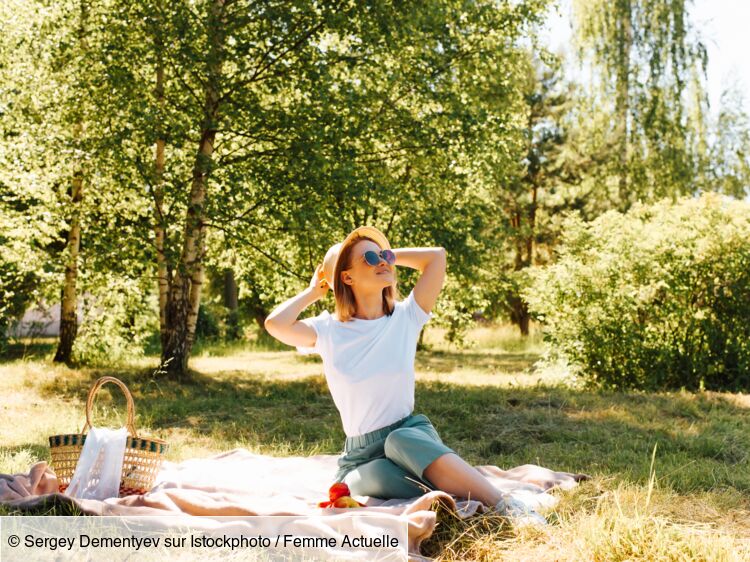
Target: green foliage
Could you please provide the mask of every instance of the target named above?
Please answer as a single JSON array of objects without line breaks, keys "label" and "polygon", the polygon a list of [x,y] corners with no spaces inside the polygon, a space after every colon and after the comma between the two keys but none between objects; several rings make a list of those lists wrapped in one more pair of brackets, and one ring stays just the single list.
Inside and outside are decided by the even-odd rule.
[{"label": "green foliage", "polygon": [[[435,0],[425,3],[330,4],[274,2],[255,3],[244,0],[224,4],[217,20],[213,3],[111,1],[90,3],[88,14],[92,32],[87,37],[92,74],[86,88],[103,112],[94,157],[119,184],[112,192],[127,197],[131,221],[146,232],[157,220],[166,231],[165,255],[171,275],[178,271],[185,237],[184,227],[201,123],[206,119],[206,87],[217,92],[216,135],[205,202],[199,210],[206,233],[205,265],[221,270],[231,264],[240,287],[241,305],[256,320],[304,286],[328,247],[361,223],[383,228],[396,246],[443,245],[451,255],[451,271],[463,279],[471,277],[495,240],[481,239],[484,225],[493,220],[495,209],[487,194],[504,186],[480,182],[478,170],[488,166],[501,170],[520,160],[522,94],[519,86],[524,57],[520,44],[533,34],[549,2],[536,0],[500,5],[492,1]],[[167,159],[161,179],[154,174],[153,145],[157,138],[165,139]],[[470,318],[471,302],[452,302],[456,330]],[[164,69],[164,101],[153,95],[158,67]],[[163,213],[148,214],[157,199],[163,199]],[[462,298],[459,292],[444,298]]]},{"label": "green foliage", "polygon": [[19,211],[18,199],[5,188],[0,178],[0,246],[1,250],[0,255],[0,354],[3,353],[7,340],[8,330],[14,322],[22,317],[27,308],[37,302],[54,296],[55,282],[55,267],[45,263],[49,256],[47,249],[53,238],[48,234],[42,220],[25,216],[25,209],[22,204]]},{"label": "green foliage", "polygon": [[56,183],[61,167],[61,151],[41,148],[56,139],[54,120],[51,114],[42,115],[46,108],[45,96],[53,89],[44,73],[34,64],[40,59],[38,40],[42,15],[27,3],[11,0],[0,3],[0,21],[4,22],[0,36],[0,278],[0,354],[6,339],[8,327],[36,301],[60,298],[56,277],[62,270],[51,257],[61,250],[60,233],[65,227],[56,193],[59,187]]},{"label": "green foliage", "polygon": [[736,87],[724,92],[721,98],[721,107],[712,128],[713,138],[707,155],[708,161],[706,183],[715,187],[717,191],[739,198],[750,196],[750,116],[743,108],[743,91]]},{"label": "green foliage", "polygon": [[[618,196],[617,130],[613,131],[610,106],[585,96],[574,110],[555,66],[540,74],[530,61],[529,50],[550,1],[434,0],[427,2],[336,3],[234,0],[228,2],[64,0],[55,4],[9,0],[0,5],[0,20],[8,22],[0,39],[0,162],[0,269],[0,325],[36,299],[59,299],[71,210],[68,191],[74,171],[84,174],[79,294],[106,295],[108,284],[127,285],[138,279],[141,293],[155,291],[156,226],[163,228],[167,279],[200,265],[211,271],[233,268],[240,293],[238,328],[259,325],[272,308],[305,286],[328,247],[361,223],[381,227],[396,247],[443,245],[449,252],[448,280],[435,316],[458,344],[477,309],[493,316],[507,311],[507,295],[516,296],[519,279],[513,269],[547,261],[560,229],[560,210],[580,207],[590,218],[611,207]],[[629,76],[628,127],[634,198],[685,192],[697,185],[739,195],[747,184],[747,123],[726,112],[718,131],[728,131],[711,147],[700,145],[700,167],[691,158],[704,138],[700,68],[687,63],[706,62],[686,23],[685,2],[641,1],[626,15],[623,2],[610,12],[605,2],[592,2],[586,48],[601,58],[608,54],[611,17],[631,17],[634,31],[632,66],[622,67],[623,59],[608,59],[602,77]],[[136,304],[117,301],[111,326],[102,319],[82,331],[81,358],[116,354],[123,320]],[[198,227],[206,243],[198,258],[184,261],[188,224]],[[222,333],[226,313],[211,294],[205,294],[199,332],[211,311]],[[203,130],[217,133],[209,163],[196,157]],[[197,161],[206,182],[206,196],[190,206]],[[157,171],[153,148],[159,139],[165,144],[164,172]],[[402,288],[412,287],[415,278],[407,271]],[[157,96],[157,76],[163,76],[163,97]],[[715,162],[712,172],[692,173]]]},{"label": "green foliage", "polygon": [[617,388],[750,389],[750,257],[750,205],[708,193],[698,198],[684,198],[673,204],[665,201],[649,206],[638,205],[625,215],[612,211],[589,223],[572,216],[567,222],[557,263],[530,273],[531,283],[523,293],[533,313],[545,323],[546,336],[556,350],[572,363],[587,383]]},{"label": "green foliage", "polygon": [[[492,170],[494,182],[505,187],[492,194],[496,204],[496,219],[489,224],[482,237],[499,243],[493,248],[488,248],[482,282],[489,305],[484,312],[486,318],[509,318],[524,331],[529,314],[519,295],[520,285],[519,270],[549,261],[550,247],[557,237],[555,217],[570,204],[565,195],[576,188],[572,183],[565,149],[569,132],[564,119],[573,101],[573,84],[564,80],[560,59],[542,51],[540,55],[529,53],[522,84],[523,104],[518,111],[523,115],[522,140],[519,146],[519,160],[512,165]],[[502,248],[502,256],[498,256],[498,248]]]},{"label": "green foliage", "polygon": [[474,325],[472,313],[485,309],[489,304],[485,294],[484,287],[472,282],[465,282],[448,277],[443,290],[444,298],[439,299],[436,307],[433,313],[436,317],[435,325],[447,328],[444,338],[449,342],[463,347],[466,343],[466,336],[469,329]]},{"label": "green foliage", "polygon": [[573,12],[576,43],[580,62],[593,65],[590,75],[592,89],[580,108],[585,132],[582,137],[601,154],[596,173],[609,181],[598,182],[600,197],[608,199],[612,206],[624,210],[637,201],[651,201],[662,197],[693,193],[706,186],[700,186],[702,144],[706,142],[707,101],[704,84],[708,60],[705,48],[689,16],[690,0],[575,0]]},{"label": "green foliage", "polygon": [[33,273],[29,272],[19,273],[13,264],[9,264],[0,258],[0,297],[0,355],[2,355],[7,346],[7,333],[13,320],[23,315],[33,290]]},{"label": "green foliage", "polygon": [[197,340],[211,341],[217,339],[221,333],[219,320],[213,310],[205,305],[201,305],[198,312],[198,316],[196,324],[196,330],[195,335]]},{"label": "green foliage", "polygon": [[143,356],[150,341],[158,332],[158,317],[156,313],[156,300],[153,294],[146,292],[143,281],[123,278],[122,276],[110,275],[105,283],[100,278],[84,298],[84,318],[74,344],[73,355],[75,361],[84,364],[107,366]]}]

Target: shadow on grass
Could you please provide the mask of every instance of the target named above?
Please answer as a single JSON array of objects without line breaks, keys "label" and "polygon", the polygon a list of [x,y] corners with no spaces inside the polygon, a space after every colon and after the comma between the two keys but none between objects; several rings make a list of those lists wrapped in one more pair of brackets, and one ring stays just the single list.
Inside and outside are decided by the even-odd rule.
[{"label": "shadow on grass", "polygon": [[44,338],[42,339],[29,341],[17,340],[10,341],[0,352],[0,364],[6,362],[21,359],[52,359],[56,350],[57,342],[54,338]]},{"label": "shadow on grass", "polygon": [[[652,451],[657,447],[655,469],[658,480],[682,492],[726,487],[744,491],[750,491],[750,435],[746,430],[750,421],[750,410],[733,404],[727,397],[714,393],[675,393],[653,394],[580,391],[560,386],[519,387],[510,389],[491,386],[466,386],[437,382],[417,382],[415,411],[427,414],[446,443],[472,464],[495,464],[505,468],[530,463],[558,470],[587,473],[642,483],[648,483]],[[275,380],[238,373],[222,373],[220,379],[194,372],[190,382],[180,383],[133,370],[122,372],[93,371],[84,376],[56,380],[41,388],[45,395],[75,397],[83,401],[93,381],[104,374],[113,374],[128,384],[136,402],[137,426],[162,435],[178,430],[179,440],[208,439],[217,452],[241,445],[269,454],[339,454],[344,438],[339,418],[322,375],[294,380]],[[103,412],[124,411],[124,400],[116,387],[109,385],[97,398],[97,404],[112,406]]]},{"label": "shadow on grass", "polygon": [[[209,353],[213,356],[230,356],[238,352],[257,351],[288,351],[290,347],[271,336],[264,329],[253,335],[250,339],[242,339],[225,341],[218,338],[204,339],[197,340],[192,349],[192,356],[199,356],[204,353]],[[156,347],[151,350],[149,354],[156,355],[160,354],[160,348]]]},{"label": "shadow on grass", "polygon": [[[198,438],[210,437],[218,450],[233,447],[239,441],[250,447],[269,452],[278,449],[304,454],[340,452],[345,436],[340,426],[339,417],[322,376],[296,380],[270,381],[237,373],[223,373],[220,380],[193,371],[188,382],[178,382],[152,375],[150,371],[127,371],[109,372],[97,370],[75,378],[58,379],[42,387],[42,393],[48,396],[80,398],[84,402],[90,388],[99,377],[110,374],[119,378],[127,385],[133,396],[137,413],[136,427],[146,427],[153,432],[178,429]],[[124,420],[125,399],[115,385],[105,385],[95,398],[95,406],[107,405],[105,411],[95,413],[96,419],[101,421]]]},{"label": "shadow on grass", "polygon": [[17,454],[24,452],[28,452],[31,458],[49,461],[50,459],[50,450],[48,444],[41,445],[38,443],[26,443],[22,445],[6,446],[4,445],[0,446],[0,455],[14,456]]},{"label": "shadow on grass", "polygon": [[[192,353],[193,357],[197,357],[205,353],[219,357],[231,356],[239,352],[289,351],[291,347],[280,342],[262,330],[249,339],[245,339],[226,341],[216,338],[206,339],[198,339],[193,346]],[[51,360],[55,353],[58,343],[57,337],[45,337],[31,339],[15,339],[8,342],[5,346],[0,348],[0,364],[15,361],[21,359]],[[143,351],[146,356],[153,356],[157,362],[160,352],[159,336],[151,336]]]},{"label": "shadow on grass", "polygon": [[462,368],[466,368],[486,372],[520,373],[528,369],[539,358],[539,354],[529,353],[495,353],[464,351],[452,351],[436,350],[417,354],[415,365],[416,369],[422,371],[429,371],[441,373],[450,373]]},{"label": "shadow on grass", "polygon": [[46,500],[33,507],[26,507],[22,509],[15,508],[8,505],[0,504],[0,515],[7,516],[82,516],[84,514],[79,507],[70,501],[68,501],[58,495],[45,496]]}]

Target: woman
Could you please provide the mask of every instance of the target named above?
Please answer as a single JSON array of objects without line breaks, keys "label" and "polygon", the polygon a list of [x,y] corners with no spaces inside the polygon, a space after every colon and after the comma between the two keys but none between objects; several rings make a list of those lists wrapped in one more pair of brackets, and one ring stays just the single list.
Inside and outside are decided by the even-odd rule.
[{"label": "woman", "polygon": [[[445,248],[421,248],[391,249],[387,238],[374,227],[359,227],[349,234],[343,242],[330,248],[322,264],[318,266],[306,290],[278,306],[266,319],[265,328],[278,340],[297,347],[301,353],[317,353],[321,355],[327,382],[347,435],[335,480],[346,483],[353,494],[383,498],[407,498],[422,495],[426,488],[442,490],[460,497],[476,499],[505,515],[520,516],[538,523],[546,523],[543,517],[499,491],[480,473],[444,444],[426,416],[413,414],[414,396],[414,360],[419,333],[429,318],[444,282],[446,267]],[[419,270],[421,274],[412,292],[403,301],[398,298],[395,265]],[[325,297],[332,284],[335,300],[335,316],[326,311],[315,317],[298,321],[299,314],[311,304]]]}]

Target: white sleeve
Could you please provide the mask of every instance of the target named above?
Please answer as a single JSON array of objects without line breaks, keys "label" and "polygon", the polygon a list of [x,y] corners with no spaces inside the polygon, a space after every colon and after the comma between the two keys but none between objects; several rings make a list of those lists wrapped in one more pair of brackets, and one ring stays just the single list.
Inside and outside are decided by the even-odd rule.
[{"label": "white sleeve", "polygon": [[421,329],[430,319],[432,317],[432,313],[425,312],[417,302],[414,296],[413,289],[409,294],[404,303],[406,312],[410,322],[414,325],[417,330]]},{"label": "white sleeve", "polygon": [[316,353],[316,354],[321,355],[324,348],[324,342],[328,335],[328,328],[330,315],[328,311],[322,311],[319,315],[301,320],[299,321],[313,328],[316,333],[316,341],[314,345],[310,347],[304,346],[297,346],[296,348],[299,353],[305,355]]}]

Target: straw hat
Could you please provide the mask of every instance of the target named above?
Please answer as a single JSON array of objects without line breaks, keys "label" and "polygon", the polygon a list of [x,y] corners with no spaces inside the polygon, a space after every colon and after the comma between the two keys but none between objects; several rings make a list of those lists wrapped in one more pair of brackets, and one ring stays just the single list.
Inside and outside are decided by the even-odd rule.
[{"label": "straw hat", "polygon": [[367,237],[373,240],[383,249],[391,249],[390,243],[384,234],[379,230],[370,226],[363,226],[355,229],[347,235],[343,241],[332,246],[327,252],[323,261],[323,266],[324,278],[333,292],[334,282],[334,275],[341,249],[348,245],[351,242],[361,237]]}]

